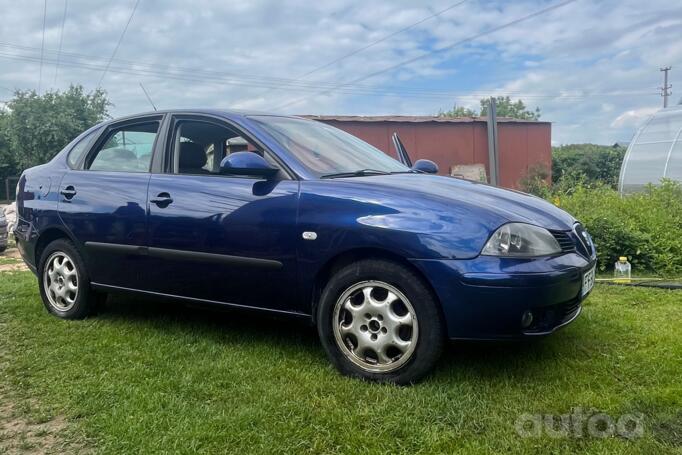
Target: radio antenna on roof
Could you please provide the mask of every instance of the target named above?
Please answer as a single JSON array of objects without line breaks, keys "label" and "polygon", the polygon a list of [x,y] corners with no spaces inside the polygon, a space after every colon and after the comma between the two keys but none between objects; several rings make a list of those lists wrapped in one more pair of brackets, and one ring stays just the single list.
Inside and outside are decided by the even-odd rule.
[{"label": "radio antenna on roof", "polygon": [[157,109],[148,93],[145,88],[141,82],[139,82],[139,84],[145,95],[148,100],[152,106],[155,112]]}]

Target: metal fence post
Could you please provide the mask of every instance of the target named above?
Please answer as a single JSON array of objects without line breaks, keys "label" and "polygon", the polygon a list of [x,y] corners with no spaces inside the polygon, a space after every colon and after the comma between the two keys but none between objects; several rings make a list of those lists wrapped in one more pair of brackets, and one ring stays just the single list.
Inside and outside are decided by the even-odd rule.
[{"label": "metal fence post", "polygon": [[495,186],[499,186],[499,163],[498,142],[498,138],[496,114],[496,101],[494,97],[491,96],[488,111],[487,125],[488,139],[489,169],[490,169],[490,183]]}]

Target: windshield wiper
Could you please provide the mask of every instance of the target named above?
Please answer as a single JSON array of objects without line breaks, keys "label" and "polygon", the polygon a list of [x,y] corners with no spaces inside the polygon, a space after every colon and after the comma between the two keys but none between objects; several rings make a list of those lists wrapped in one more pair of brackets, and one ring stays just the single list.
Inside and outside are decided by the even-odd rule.
[{"label": "windshield wiper", "polygon": [[345,172],[326,174],[321,176],[320,178],[325,179],[333,178],[356,177],[375,175],[387,175],[391,173],[389,172],[372,169],[363,169],[355,171],[349,172]]}]

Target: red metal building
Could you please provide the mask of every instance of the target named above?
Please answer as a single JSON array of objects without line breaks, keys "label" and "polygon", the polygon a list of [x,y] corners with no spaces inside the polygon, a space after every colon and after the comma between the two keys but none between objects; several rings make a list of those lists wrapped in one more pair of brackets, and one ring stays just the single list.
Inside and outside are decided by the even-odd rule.
[{"label": "red metal building", "polygon": [[[441,174],[449,174],[452,166],[466,164],[483,164],[486,169],[486,175],[490,176],[486,117],[463,118],[446,118],[427,116],[308,116],[306,117],[332,125],[356,136],[394,157],[395,152],[391,139],[392,133],[397,132],[413,161],[422,158],[430,159],[438,164]],[[503,118],[498,118],[498,140],[500,185],[509,188],[519,188],[519,182],[527,173],[529,169],[537,165],[543,165],[551,172],[551,123]]]}]

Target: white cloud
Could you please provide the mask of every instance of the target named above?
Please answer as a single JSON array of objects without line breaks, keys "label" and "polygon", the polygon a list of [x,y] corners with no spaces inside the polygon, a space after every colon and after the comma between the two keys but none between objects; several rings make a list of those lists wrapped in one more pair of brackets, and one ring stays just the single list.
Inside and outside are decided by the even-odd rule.
[{"label": "white cloud", "polygon": [[645,107],[626,111],[621,114],[612,121],[610,125],[614,128],[619,128],[628,127],[637,128],[642,125],[643,122],[660,109],[656,107]]},{"label": "white cloud", "polygon": [[[358,78],[422,54],[425,50],[440,48],[550,5],[542,0],[500,1],[469,1],[423,24],[312,74],[296,87],[277,80],[295,78],[451,5],[455,0],[433,0],[427,4],[404,0],[329,0],[314,3],[302,0],[252,0],[245,2],[142,0],[103,85],[115,105],[115,116],[150,109],[138,84],[141,80],[159,107],[234,107],[270,110],[289,101],[306,98],[285,110],[298,113],[375,114],[431,114],[456,104],[477,108],[479,96],[498,94],[521,98],[531,107],[541,106],[543,120],[553,121],[553,143],[586,142],[610,143],[630,138],[638,123],[659,104],[660,66],[673,65],[672,82],[676,91],[682,56],[682,17],[677,6],[666,0],[610,0],[599,2],[580,0],[536,18],[420,60],[411,65],[362,81],[359,86],[373,93],[343,90],[317,95],[309,84],[332,85]],[[93,90],[129,16],[134,0],[99,2],[69,0],[59,76],[55,82],[54,53],[46,52],[41,87],[62,89],[75,82]],[[4,26],[0,29],[0,101],[11,95],[5,88],[36,89],[39,81],[39,52],[42,36],[42,1],[0,0]],[[61,0],[49,1],[45,45],[48,51],[58,48],[63,8]],[[420,95],[404,91],[403,96],[376,96],[376,90],[396,86],[436,90],[462,96]],[[128,63],[120,60],[137,61],[134,75],[117,72]],[[169,68],[190,68],[179,79]],[[95,56],[85,60],[66,52]],[[95,69],[76,67],[73,63],[94,65]],[[30,56],[32,61],[15,59]]]}]

